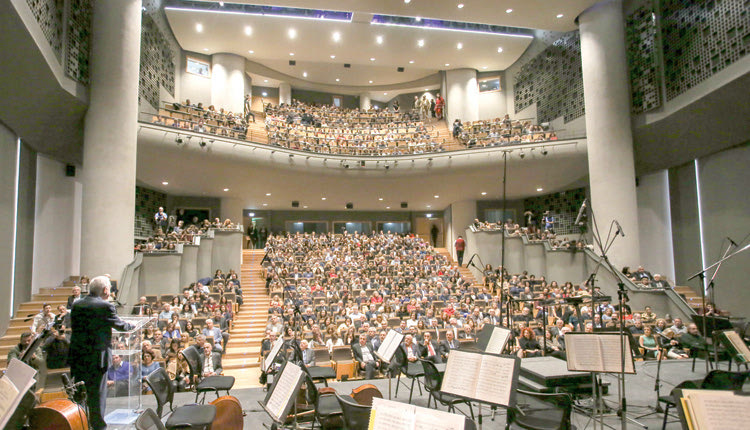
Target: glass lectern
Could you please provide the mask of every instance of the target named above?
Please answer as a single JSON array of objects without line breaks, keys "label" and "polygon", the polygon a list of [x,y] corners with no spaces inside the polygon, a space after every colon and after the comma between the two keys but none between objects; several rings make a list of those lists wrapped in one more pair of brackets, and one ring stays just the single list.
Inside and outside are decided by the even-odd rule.
[{"label": "glass lectern", "polygon": [[157,326],[157,317],[120,317],[135,327],[131,330],[123,332],[114,330],[112,334],[112,363],[108,371],[108,395],[107,410],[111,411],[106,415],[105,420],[108,425],[116,426],[121,425],[130,425],[134,423],[142,409],[142,399],[143,383],[141,377],[141,345],[144,329],[149,326]]}]

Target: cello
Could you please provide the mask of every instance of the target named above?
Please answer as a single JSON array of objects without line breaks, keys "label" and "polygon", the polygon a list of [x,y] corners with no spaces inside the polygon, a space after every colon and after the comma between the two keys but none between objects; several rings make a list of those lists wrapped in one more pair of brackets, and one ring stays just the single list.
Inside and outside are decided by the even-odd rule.
[{"label": "cello", "polygon": [[376,397],[379,398],[383,398],[382,394],[378,388],[371,384],[365,384],[360,386],[353,389],[350,395],[355,401],[361,405],[372,406],[372,399]]},{"label": "cello", "polygon": [[34,408],[29,415],[30,428],[33,430],[89,430],[88,420],[85,412],[81,406],[67,399],[57,399],[42,403]]},{"label": "cello", "polygon": [[208,404],[216,406],[216,416],[212,423],[211,428],[215,429],[230,430],[242,430],[244,423],[244,414],[240,402],[236,397],[227,395],[228,396],[222,396],[211,402]]}]

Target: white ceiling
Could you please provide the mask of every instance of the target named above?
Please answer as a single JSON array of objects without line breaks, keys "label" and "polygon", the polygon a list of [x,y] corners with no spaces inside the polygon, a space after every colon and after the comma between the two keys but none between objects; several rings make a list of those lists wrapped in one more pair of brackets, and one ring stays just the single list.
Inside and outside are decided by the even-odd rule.
[{"label": "white ceiling", "polygon": [[[140,125],[139,134],[137,177],[140,183],[170,194],[237,198],[246,209],[290,209],[292,200],[300,201],[300,210],[343,210],[347,202],[353,202],[355,210],[397,210],[401,201],[409,202],[409,211],[442,210],[453,202],[474,199],[499,199],[502,191],[502,152],[477,150],[412,157],[387,158],[379,161],[368,159],[363,169],[352,159],[347,160],[350,168],[343,168],[342,158],[330,157],[325,162],[322,156],[296,152],[292,159],[289,152],[268,146],[236,145],[228,141],[215,140],[204,149],[199,148],[196,139],[186,145],[178,146],[175,142],[175,134],[156,126]],[[532,151],[525,149],[525,159],[520,159],[518,149],[508,157],[507,198],[515,199],[585,186],[588,171],[586,141],[577,141],[574,145],[559,141],[558,146],[547,146],[548,156],[543,156],[539,147]],[[384,168],[386,161],[391,168]]]},{"label": "white ceiling", "polygon": [[[239,3],[355,12],[429,18],[545,30],[558,31],[570,31],[576,29],[575,19],[581,12],[601,0],[411,0],[408,4],[401,0],[232,0],[225,3]],[[463,8],[457,8],[458,4],[464,4]],[[512,9],[512,13],[506,13],[506,9]],[[557,14],[562,14],[563,18],[557,18]]]},{"label": "white ceiling", "polygon": [[[533,38],[376,25],[370,25],[370,14],[363,21],[341,22],[293,19],[278,17],[219,13],[191,10],[167,9],[166,14],[175,36],[184,50],[208,54],[224,52],[237,54],[284,74],[320,84],[347,86],[388,85],[416,80],[446,69],[471,68],[479,70],[504,70],[515,62],[531,42]],[[296,30],[296,37],[292,39],[288,34],[290,29]],[[383,43],[377,44],[376,37],[382,35]],[[252,29],[252,35],[246,35],[246,26]],[[335,41],[333,35],[337,31],[341,40]],[[296,60],[296,66],[289,66],[289,60]],[[405,67],[405,72],[397,72],[397,67]],[[203,27],[200,33],[196,28],[198,23]],[[420,40],[424,41],[424,47],[417,46]],[[351,68],[344,68],[345,63],[351,64]]]}]

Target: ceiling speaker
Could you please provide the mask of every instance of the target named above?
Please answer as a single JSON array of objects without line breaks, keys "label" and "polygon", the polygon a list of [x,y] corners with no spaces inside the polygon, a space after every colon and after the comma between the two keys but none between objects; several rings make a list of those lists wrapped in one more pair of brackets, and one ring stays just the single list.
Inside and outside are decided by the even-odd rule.
[{"label": "ceiling speaker", "polygon": [[299,206],[299,201],[292,201],[292,207],[294,208],[298,208]]},{"label": "ceiling speaker", "polygon": [[408,208],[408,202],[401,202],[400,207],[404,209]]},{"label": "ceiling speaker", "polygon": [[405,70],[405,68],[403,67],[398,67],[397,70],[397,72],[404,72]]},{"label": "ceiling speaker", "polygon": [[346,209],[353,209],[353,203],[349,202],[347,203],[346,204]]},{"label": "ceiling speaker", "polygon": [[349,63],[345,63],[344,66],[346,68],[351,68],[351,64]]}]

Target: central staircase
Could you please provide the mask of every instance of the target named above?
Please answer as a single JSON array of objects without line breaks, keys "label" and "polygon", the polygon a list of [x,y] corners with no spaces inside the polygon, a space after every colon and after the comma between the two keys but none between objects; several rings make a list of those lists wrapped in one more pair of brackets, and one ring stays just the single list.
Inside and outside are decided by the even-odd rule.
[{"label": "central staircase", "polygon": [[264,334],[267,321],[270,298],[265,289],[265,281],[262,275],[260,263],[264,255],[264,250],[243,250],[243,256],[240,281],[243,292],[243,303],[235,316],[223,360],[224,375],[236,377],[235,388],[244,388],[260,386],[259,382],[260,370],[260,347]]}]

